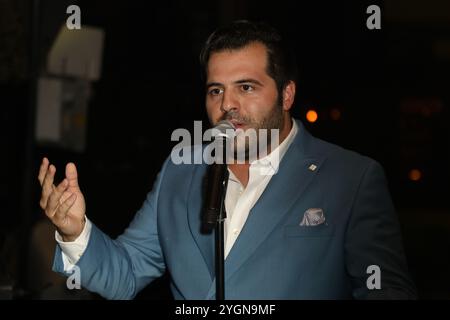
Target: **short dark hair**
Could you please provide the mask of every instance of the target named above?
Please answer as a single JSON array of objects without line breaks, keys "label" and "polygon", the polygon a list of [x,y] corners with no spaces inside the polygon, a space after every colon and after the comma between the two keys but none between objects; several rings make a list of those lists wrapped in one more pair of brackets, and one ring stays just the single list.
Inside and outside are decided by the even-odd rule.
[{"label": "short dark hair", "polygon": [[218,29],[211,34],[205,43],[200,54],[200,63],[206,80],[207,65],[211,54],[219,51],[240,49],[254,42],[262,43],[267,49],[267,73],[276,83],[280,96],[282,91],[290,81],[297,82],[297,65],[295,56],[291,49],[282,38],[280,34],[277,30],[266,23],[262,22],[253,22],[245,20],[239,20]]}]

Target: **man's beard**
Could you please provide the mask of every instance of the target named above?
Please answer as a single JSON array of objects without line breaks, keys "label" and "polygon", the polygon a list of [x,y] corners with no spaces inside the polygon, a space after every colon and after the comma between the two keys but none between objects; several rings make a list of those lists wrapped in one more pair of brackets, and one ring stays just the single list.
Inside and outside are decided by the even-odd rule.
[{"label": "man's beard", "polygon": [[[225,113],[221,120],[233,120],[246,126],[245,132],[239,129],[237,131],[237,135],[234,139],[233,144],[233,152],[232,152],[234,160],[238,160],[252,161],[257,159],[259,155],[267,155],[272,151],[272,147],[276,148],[279,144],[279,136],[284,124],[283,109],[278,103],[275,103],[271,109],[270,113],[264,116],[264,118],[258,121],[249,117],[239,115],[239,114],[233,111]],[[272,130],[277,130],[279,133],[272,136]],[[250,132],[250,130],[254,130],[254,132]]]}]

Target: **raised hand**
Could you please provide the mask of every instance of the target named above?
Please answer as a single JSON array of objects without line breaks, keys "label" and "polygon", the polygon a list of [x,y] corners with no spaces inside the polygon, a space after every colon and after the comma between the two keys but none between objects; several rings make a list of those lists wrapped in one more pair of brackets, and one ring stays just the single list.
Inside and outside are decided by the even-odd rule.
[{"label": "raised hand", "polygon": [[54,186],[54,178],[56,171],[56,167],[50,164],[47,158],[44,158],[41,164],[38,177],[42,190],[40,202],[41,207],[60,233],[64,241],[74,241],[81,233],[84,227],[85,219],[85,200],[78,184],[78,176],[76,166],[72,163],[66,164],[65,179],[58,185]]}]

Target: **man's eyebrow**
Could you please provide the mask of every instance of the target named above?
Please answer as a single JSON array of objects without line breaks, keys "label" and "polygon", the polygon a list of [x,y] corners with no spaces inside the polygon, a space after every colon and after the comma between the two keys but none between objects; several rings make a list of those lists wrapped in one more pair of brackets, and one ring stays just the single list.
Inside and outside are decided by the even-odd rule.
[{"label": "man's eyebrow", "polygon": [[223,86],[223,84],[216,82],[211,82],[206,84],[206,89],[207,89],[214,86]]},{"label": "man's eyebrow", "polygon": [[[233,83],[238,84],[250,83],[255,84],[261,86],[263,86],[263,84],[259,81],[255,79],[247,78],[249,79],[244,79],[238,80]],[[221,87],[224,85],[221,83],[215,82],[211,82],[206,84],[206,89],[207,89],[214,86]]]},{"label": "man's eyebrow", "polygon": [[258,80],[249,78],[250,79],[242,79],[234,82],[237,84],[250,83],[255,84],[261,86],[262,86],[264,85],[260,82]]}]

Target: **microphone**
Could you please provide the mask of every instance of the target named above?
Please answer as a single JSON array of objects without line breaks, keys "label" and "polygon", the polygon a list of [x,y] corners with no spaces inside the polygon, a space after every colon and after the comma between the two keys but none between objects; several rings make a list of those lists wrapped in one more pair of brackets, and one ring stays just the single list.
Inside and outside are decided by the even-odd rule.
[{"label": "microphone", "polygon": [[235,132],[235,128],[233,124],[229,121],[227,120],[223,120],[219,122],[218,122],[216,126],[212,129],[212,133],[216,140],[217,139],[229,139],[233,137]]},{"label": "microphone", "polygon": [[226,217],[225,210],[222,210],[222,206],[224,202],[228,179],[228,173],[226,161],[226,142],[234,136],[235,129],[231,122],[224,120],[218,123],[213,129],[214,142],[223,147],[223,157],[220,162],[209,165],[206,183],[206,194],[203,218],[203,225],[207,231],[211,231],[216,225],[219,219],[225,219]]}]

